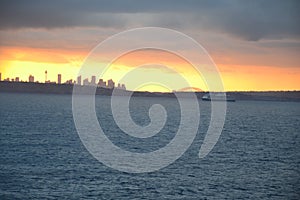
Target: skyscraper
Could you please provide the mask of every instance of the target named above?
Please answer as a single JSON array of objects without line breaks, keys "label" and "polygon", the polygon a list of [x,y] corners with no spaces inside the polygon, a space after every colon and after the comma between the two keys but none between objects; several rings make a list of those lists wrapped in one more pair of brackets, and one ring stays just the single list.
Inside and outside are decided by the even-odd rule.
[{"label": "skyscraper", "polygon": [[92,76],[91,79],[91,83],[92,85],[96,85],[96,76]]},{"label": "skyscraper", "polygon": [[99,79],[98,86],[101,87],[106,87],[106,83],[107,82],[103,81],[103,79]]},{"label": "skyscraper", "polygon": [[115,84],[113,80],[111,79],[109,79],[107,85],[107,87],[112,89],[113,87],[114,89]]},{"label": "skyscraper", "polygon": [[34,82],[34,76],[30,75],[29,78],[29,82]]},{"label": "skyscraper", "polygon": [[61,74],[58,74],[58,84],[61,84]]},{"label": "skyscraper", "polygon": [[80,85],[81,85],[81,76],[78,76],[77,79],[77,84]]},{"label": "skyscraper", "polygon": [[83,85],[89,85],[90,84],[88,80],[88,78],[87,78],[83,80]]}]

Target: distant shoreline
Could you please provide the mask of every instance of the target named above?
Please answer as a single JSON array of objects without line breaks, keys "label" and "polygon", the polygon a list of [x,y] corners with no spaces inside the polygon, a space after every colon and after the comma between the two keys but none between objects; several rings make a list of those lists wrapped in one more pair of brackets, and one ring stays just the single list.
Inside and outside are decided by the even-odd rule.
[{"label": "distant shoreline", "polygon": [[[53,94],[72,94],[73,90],[73,84],[64,84],[44,83],[22,82],[16,82],[0,81],[0,92],[11,93],[30,93]],[[249,100],[272,101],[289,101],[300,102],[300,91],[233,91],[235,92],[229,91],[231,92],[226,92],[226,94],[238,101],[241,100]],[[146,92],[134,91],[132,96],[153,97],[175,97],[175,93],[153,92]],[[111,96],[113,89],[105,88],[98,87],[96,91],[96,95],[100,95]],[[131,91],[115,89],[117,90],[117,94],[123,96],[129,95],[133,92]],[[93,88],[92,86],[79,86],[83,91]],[[198,98],[202,98],[202,97],[206,92],[195,92]],[[181,95],[192,93],[190,92],[175,92],[178,94],[183,94]]]}]

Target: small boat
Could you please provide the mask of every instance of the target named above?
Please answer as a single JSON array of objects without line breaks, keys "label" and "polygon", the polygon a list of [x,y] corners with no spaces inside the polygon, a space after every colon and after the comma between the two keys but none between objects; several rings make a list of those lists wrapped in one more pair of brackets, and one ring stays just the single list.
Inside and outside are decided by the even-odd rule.
[{"label": "small boat", "polygon": [[207,93],[209,94],[205,94],[202,98],[203,101],[222,101],[235,102],[235,99],[229,96],[225,96],[227,95],[224,93]]}]

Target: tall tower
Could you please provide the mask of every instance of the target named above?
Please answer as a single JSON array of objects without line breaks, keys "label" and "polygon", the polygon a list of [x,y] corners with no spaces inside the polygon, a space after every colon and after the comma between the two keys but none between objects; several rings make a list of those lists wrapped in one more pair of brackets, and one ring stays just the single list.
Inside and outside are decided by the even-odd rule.
[{"label": "tall tower", "polygon": [[47,81],[47,69],[45,72],[45,84]]},{"label": "tall tower", "polygon": [[58,84],[61,84],[61,74],[58,74]]},{"label": "tall tower", "polygon": [[91,79],[91,83],[92,85],[96,85],[96,76],[92,76]]},{"label": "tall tower", "polygon": [[80,85],[81,85],[81,76],[78,76],[77,79],[77,84]]}]

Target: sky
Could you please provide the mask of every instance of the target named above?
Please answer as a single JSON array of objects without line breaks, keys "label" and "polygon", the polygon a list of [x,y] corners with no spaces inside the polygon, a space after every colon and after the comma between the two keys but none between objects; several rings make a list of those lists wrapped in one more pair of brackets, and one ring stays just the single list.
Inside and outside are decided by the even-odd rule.
[{"label": "sky", "polygon": [[[175,30],[186,34],[203,46],[218,68],[226,91],[243,91],[300,90],[300,2],[296,0],[255,0],[251,1],[231,0],[220,0],[210,1],[188,0],[184,1],[176,0],[153,1],[133,0],[55,0],[49,1],[27,0],[1,0],[0,5],[0,71],[2,79],[18,77],[22,80],[27,81],[30,74],[34,75],[36,81],[45,82],[45,69],[48,73],[47,79],[57,82],[57,73],[62,74],[63,81],[76,78],[79,71],[89,53],[100,43],[113,35],[133,28],[152,27],[161,27]],[[119,58],[113,62],[113,67],[105,74],[105,79],[112,78],[116,81],[120,80],[121,75],[131,72],[139,64],[156,63],[156,64],[143,66],[123,80],[128,89],[156,91],[179,90],[187,86],[177,81],[176,77],[181,76],[188,81],[190,86],[206,90],[205,83],[195,76],[192,67],[182,59],[167,52],[146,50],[133,52]],[[169,81],[170,87],[164,88],[158,85],[137,86],[138,81],[153,77]],[[169,65],[177,72],[172,72],[164,65]],[[107,55],[112,54],[114,49],[107,49]],[[99,61],[99,65],[107,64]]]}]

